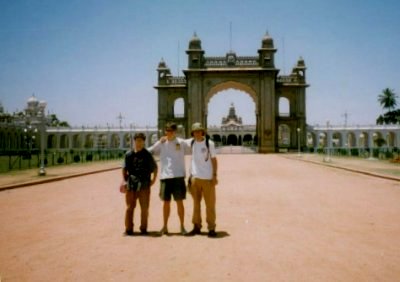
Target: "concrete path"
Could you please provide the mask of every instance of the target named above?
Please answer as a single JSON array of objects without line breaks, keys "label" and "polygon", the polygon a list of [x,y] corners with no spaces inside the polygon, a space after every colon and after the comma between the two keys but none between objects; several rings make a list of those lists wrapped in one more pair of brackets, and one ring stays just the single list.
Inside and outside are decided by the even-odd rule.
[{"label": "concrete path", "polygon": [[[190,238],[178,235],[179,225],[174,204],[171,214],[169,228],[172,235],[159,237],[157,233],[162,224],[162,206],[157,194],[159,189],[158,182],[152,189],[150,220],[150,236],[123,237],[124,197],[116,190],[121,178],[119,170],[115,170],[0,192],[0,275],[3,281],[398,281],[400,276],[400,182],[346,171],[289,158],[285,155],[219,155],[219,184],[217,188],[217,223],[218,239],[209,239],[203,228],[203,235]],[[186,211],[186,228],[191,229],[190,220],[192,205],[190,197],[185,201]],[[137,232],[139,215],[136,211],[135,218]]]},{"label": "concrete path", "polygon": [[4,173],[0,174],[0,191],[5,190],[25,187],[38,184],[62,180],[68,178],[75,177],[117,169],[121,168],[122,160],[114,161],[110,161],[87,163],[76,163],[67,165],[53,166],[46,168],[46,176],[38,176],[38,169],[14,170],[8,173]]},{"label": "concrete path", "polygon": [[372,158],[363,158],[340,156],[333,156],[327,157],[326,155],[312,154],[286,154],[285,156],[290,158],[313,163],[337,168],[360,173],[362,174],[374,176],[389,179],[400,181],[400,163],[395,163],[389,160],[384,160]]}]

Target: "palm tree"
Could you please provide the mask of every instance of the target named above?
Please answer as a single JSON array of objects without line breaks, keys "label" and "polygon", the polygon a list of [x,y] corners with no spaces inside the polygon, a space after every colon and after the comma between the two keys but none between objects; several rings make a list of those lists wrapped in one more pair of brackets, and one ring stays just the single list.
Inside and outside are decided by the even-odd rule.
[{"label": "palm tree", "polygon": [[386,87],[378,97],[378,101],[384,109],[388,109],[389,113],[397,104],[396,98],[397,99],[398,98],[396,94],[395,95],[394,90],[387,88]]}]

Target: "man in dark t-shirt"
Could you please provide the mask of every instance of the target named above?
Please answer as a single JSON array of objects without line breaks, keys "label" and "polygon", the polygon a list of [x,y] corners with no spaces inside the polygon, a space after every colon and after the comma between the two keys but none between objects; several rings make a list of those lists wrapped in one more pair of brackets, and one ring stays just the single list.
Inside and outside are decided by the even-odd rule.
[{"label": "man in dark t-shirt", "polygon": [[125,215],[125,235],[133,235],[134,223],[133,225],[134,211],[138,199],[141,209],[141,221],[140,230],[141,234],[147,235],[148,216],[150,197],[150,187],[154,184],[157,177],[157,165],[151,153],[150,153],[144,148],[146,136],[142,133],[136,133],[134,136],[134,148],[126,153],[122,170],[123,178],[126,183],[126,203],[127,207]]}]

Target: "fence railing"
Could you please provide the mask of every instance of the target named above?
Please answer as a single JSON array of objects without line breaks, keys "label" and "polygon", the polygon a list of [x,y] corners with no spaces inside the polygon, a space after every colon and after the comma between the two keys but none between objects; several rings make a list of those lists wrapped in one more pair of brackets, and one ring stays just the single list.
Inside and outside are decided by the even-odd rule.
[{"label": "fence railing", "polygon": [[[114,160],[121,159],[122,162],[125,151],[118,149],[103,149],[99,150],[83,150],[45,151],[44,158],[45,167],[47,167],[77,163],[84,163],[100,161]],[[8,172],[11,171],[35,168],[39,168],[41,161],[40,157],[41,157],[40,151],[36,150],[31,151],[15,151],[3,152],[0,156],[0,173]]]}]

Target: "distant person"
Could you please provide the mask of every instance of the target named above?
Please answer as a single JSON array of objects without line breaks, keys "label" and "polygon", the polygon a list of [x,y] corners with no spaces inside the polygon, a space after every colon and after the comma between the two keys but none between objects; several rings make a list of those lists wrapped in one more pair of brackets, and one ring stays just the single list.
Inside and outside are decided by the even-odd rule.
[{"label": "distant person", "polygon": [[216,186],[218,182],[217,177],[217,162],[215,146],[214,142],[209,139],[203,126],[199,123],[194,123],[192,126],[191,134],[193,138],[191,142],[192,153],[191,170],[190,182],[191,184],[189,189],[193,199],[193,214],[192,221],[194,225],[193,230],[186,234],[190,236],[201,234],[202,223],[201,212],[201,201],[204,196],[206,211],[206,219],[209,237],[216,237],[217,235],[215,230],[216,226]]},{"label": "distant person", "polygon": [[122,173],[123,178],[126,183],[126,193],[125,197],[127,206],[125,216],[125,235],[133,235],[134,225],[133,221],[134,217],[134,209],[135,209],[137,200],[138,200],[141,208],[141,217],[140,234],[147,235],[148,220],[150,197],[150,188],[156,181],[158,169],[157,170],[157,165],[151,153],[144,148],[146,136],[142,133],[136,133],[134,136],[134,145],[132,149],[126,153]]},{"label": "distant person", "polygon": [[183,200],[186,199],[185,166],[185,161],[184,157],[185,153],[188,149],[187,143],[182,139],[176,136],[177,126],[175,123],[167,123],[165,130],[166,137],[162,138],[162,140],[157,141],[153,146],[149,148],[149,151],[160,155],[160,164],[161,168],[160,179],[160,197],[163,202],[163,226],[160,232],[161,235],[168,234],[168,221],[170,214],[170,205],[172,196],[177,205],[177,210],[180,222],[180,231],[183,236],[186,232],[184,225],[184,215],[185,211],[184,209]]}]

